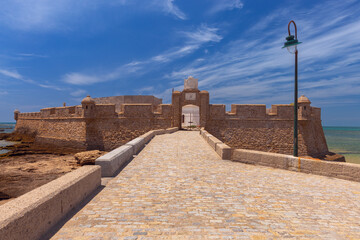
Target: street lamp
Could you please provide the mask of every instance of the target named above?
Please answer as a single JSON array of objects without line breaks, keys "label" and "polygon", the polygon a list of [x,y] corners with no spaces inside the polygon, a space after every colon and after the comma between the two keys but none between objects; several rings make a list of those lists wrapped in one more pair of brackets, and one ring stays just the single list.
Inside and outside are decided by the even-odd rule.
[{"label": "street lamp", "polygon": [[[302,43],[298,41],[297,36],[297,28],[295,22],[291,20],[288,25],[288,32],[289,36],[285,38],[287,40],[284,44],[283,48],[287,48],[287,49],[291,54],[295,54],[295,80],[294,99],[294,140],[293,155],[297,157],[298,155],[298,54],[297,45]],[[295,30],[295,36],[290,34],[290,27],[291,23],[293,23]]]}]

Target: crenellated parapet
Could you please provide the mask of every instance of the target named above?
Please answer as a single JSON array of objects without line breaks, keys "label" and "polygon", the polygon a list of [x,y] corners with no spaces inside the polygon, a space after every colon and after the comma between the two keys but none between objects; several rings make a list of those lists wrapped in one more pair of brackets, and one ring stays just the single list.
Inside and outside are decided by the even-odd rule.
[{"label": "crenellated parapet", "polygon": [[[270,109],[266,109],[266,105],[258,104],[231,104],[231,112],[226,112],[226,106],[222,104],[210,104],[210,120],[223,120],[227,119],[250,120],[294,120],[294,109],[293,105],[289,104],[280,104],[272,105]],[[306,102],[298,102],[298,120],[304,120],[321,119],[320,114],[321,110],[322,109],[310,106],[310,103]]]},{"label": "crenellated parapet", "polygon": [[169,118],[170,120],[172,113],[172,105],[170,104],[160,104],[154,113],[155,117],[164,118]]},{"label": "crenellated parapet", "polygon": [[240,119],[266,119],[266,105],[254,104],[232,104],[231,107],[231,111],[226,114],[229,117],[234,117]]},{"label": "crenellated parapet", "polygon": [[45,108],[40,110],[40,117],[43,118],[67,118],[82,117],[83,115],[83,110],[81,106],[70,106],[68,107],[61,107]]},{"label": "crenellated parapet", "polygon": [[36,119],[41,118],[41,113],[39,112],[31,112],[23,113],[17,112],[19,113],[14,113],[14,116],[15,120],[22,119],[31,119],[35,118]]}]

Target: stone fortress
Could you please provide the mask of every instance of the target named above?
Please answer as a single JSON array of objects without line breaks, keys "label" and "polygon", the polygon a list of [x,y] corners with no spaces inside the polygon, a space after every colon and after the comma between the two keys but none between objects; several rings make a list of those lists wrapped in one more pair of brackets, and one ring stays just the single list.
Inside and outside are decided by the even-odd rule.
[{"label": "stone fortress", "polygon": [[[272,105],[271,109],[266,109],[266,105],[258,104],[231,104],[231,112],[227,112],[224,104],[210,104],[209,91],[199,91],[197,79],[190,77],[185,80],[183,91],[172,91],[172,104],[162,104],[162,100],[153,96],[121,96],[97,98],[86,97],[82,100],[81,105],[47,108],[41,109],[40,112],[26,113],[14,112],[14,117],[16,121],[16,131],[35,136],[35,143],[87,150],[97,149],[109,151],[151,130],[175,127],[181,128],[187,122],[203,127],[210,133],[233,148],[239,148],[287,154],[292,154],[293,142],[293,105],[289,104]],[[301,96],[298,101],[299,135],[299,156],[321,157],[329,153],[321,122],[321,108],[312,107],[308,98]]]}]

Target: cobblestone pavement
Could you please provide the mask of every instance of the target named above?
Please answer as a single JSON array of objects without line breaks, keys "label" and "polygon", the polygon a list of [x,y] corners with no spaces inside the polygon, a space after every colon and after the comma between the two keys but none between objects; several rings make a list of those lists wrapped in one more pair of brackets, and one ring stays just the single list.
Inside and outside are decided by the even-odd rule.
[{"label": "cobblestone pavement", "polygon": [[139,155],[92,200],[57,232],[53,239],[228,239],[281,239],[285,238],[308,239],[360,239],[360,183],[314,175],[300,173],[221,160],[200,136],[198,132],[190,131],[180,131],[176,133],[156,136]]}]

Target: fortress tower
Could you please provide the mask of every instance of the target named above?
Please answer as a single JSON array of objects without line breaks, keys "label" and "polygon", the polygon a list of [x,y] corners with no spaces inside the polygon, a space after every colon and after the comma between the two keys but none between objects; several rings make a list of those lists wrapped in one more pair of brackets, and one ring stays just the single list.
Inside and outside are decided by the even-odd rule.
[{"label": "fortress tower", "polygon": [[95,102],[89,95],[85,98],[81,101],[82,109],[83,107],[84,117],[89,118],[94,117],[96,109],[95,108]]}]

